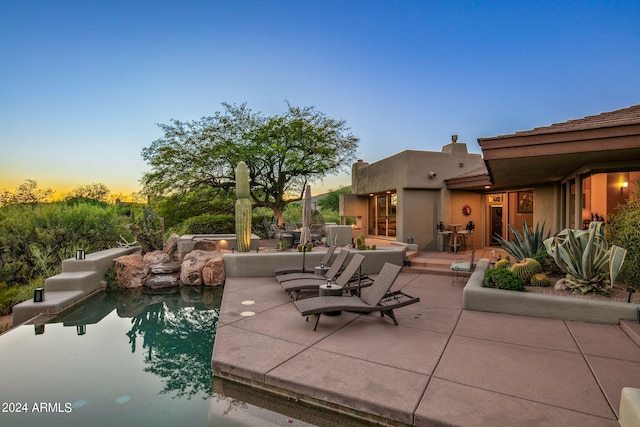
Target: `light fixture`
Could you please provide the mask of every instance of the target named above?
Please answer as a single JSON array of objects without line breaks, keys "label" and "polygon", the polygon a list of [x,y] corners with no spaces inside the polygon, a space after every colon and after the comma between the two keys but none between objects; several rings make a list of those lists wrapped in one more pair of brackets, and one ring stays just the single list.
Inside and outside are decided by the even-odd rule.
[{"label": "light fixture", "polygon": [[621,194],[624,190],[624,189],[628,188],[629,183],[627,182],[629,181],[625,181],[623,182],[622,183],[622,184],[620,188]]},{"label": "light fixture", "polygon": [[34,302],[43,302],[44,300],[44,288],[36,288],[34,291]]},{"label": "light fixture", "polygon": [[84,260],[85,258],[85,250],[83,249],[77,249],[76,254],[76,260]]}]

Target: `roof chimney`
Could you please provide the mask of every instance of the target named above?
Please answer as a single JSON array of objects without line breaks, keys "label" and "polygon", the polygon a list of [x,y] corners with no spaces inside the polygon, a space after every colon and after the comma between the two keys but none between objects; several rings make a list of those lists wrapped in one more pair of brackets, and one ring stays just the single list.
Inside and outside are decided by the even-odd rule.
[{"label": "roof chimney", "polygon": [[455,134],[451,136],[451,139],[452,143],[456,143],[458,139],[458,135]]}]

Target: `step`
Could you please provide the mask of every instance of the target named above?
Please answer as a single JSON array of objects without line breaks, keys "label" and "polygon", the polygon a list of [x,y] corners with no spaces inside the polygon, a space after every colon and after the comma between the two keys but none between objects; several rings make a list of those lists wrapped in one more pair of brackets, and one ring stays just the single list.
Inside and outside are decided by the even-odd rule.
[{"label": "step", "polygon": [[75,291],[63,291],[53,292],[45,291],[43,302],[35,302],[32,300],[25,301],[13,307],[13,324],[18,325],[38,315],[43,313],[47,314],[56,313],[69,306],[80,299],[86,294],[76,289]]}]

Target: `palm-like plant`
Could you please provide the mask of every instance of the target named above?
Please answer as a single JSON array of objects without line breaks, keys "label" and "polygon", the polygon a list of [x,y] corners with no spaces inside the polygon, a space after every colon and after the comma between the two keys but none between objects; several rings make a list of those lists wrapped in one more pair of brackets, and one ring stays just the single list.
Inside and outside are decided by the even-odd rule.
[{"label": "palm-like plant", "polygon": [[544,248],[544,240],[550,236],[550,231],[545,237],[544,232],[545,224],[537,224],[534,232],[531,232],[525,220],[523,227],[523,232],[521,235],[511,224],[509,227],[514,236],[514,240],[508,241],[498,234],[494,235],[494,239],[503,247],[503,249],[517,260],[522,260],[528,258],[532,258],[537,254],[539,250]]},{"label": "palm-like plant", "polygon": [[601,222],[592,222],[588,230],[577,230],[567,229],[563,230],[556,236],[545,240],[544,244],[548,252],[554,259],[557,264],[566,274],[566,283],[570,288],[583,294],[591,292],[600,293],[607,293],[607,281],[611,288],[622,267],[627,250],[614,244],[609,247],[606,241],[604,232],[605,224]]}]

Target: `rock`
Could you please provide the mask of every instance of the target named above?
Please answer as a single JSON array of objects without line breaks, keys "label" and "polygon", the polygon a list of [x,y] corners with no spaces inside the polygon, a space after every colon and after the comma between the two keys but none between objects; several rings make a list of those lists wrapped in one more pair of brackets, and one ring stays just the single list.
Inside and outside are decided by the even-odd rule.
[{"label": "rock", "polygon": [[195,242],[193,250],[213,251],[217,251],[218,249],[218,243],[212,240],[208,240],[204,239],[206,240],[198,240]]},{"label": "rock", "polygon": [[143,258],[144,265],[147,266],[163,263],[171,261],[171,257],[163,251],[156,250],[145,254]]},{"label": "rock", "polygon": [[165,244],[163,250],[168,256],[169,254],[170,259],[177,259],[177,255],[178,243],[181,237],[177,234],[174,233],[170,235]]},{"label": "rock", "polygon": [[224,262],[222,258],[223,257],[219,257],[208,260],[205,264],[202,271],[202,276],[204,284],[208,286],[216,286],[223,285],[226,277],[225,275]]},{"label": "rock", "polygon": [[554,290],[563,291],[568,290],[569,288],[566,284],[566,279],[562,278],[564,279],[559,279],[554,286]]},{"label": "rock", "polygon": [[172,262],[150,265],[148,269],[150,274],[167,274],[172,273],[179,272],[181,267],[181,263],[172,261]]},{"label": "rock", "polygon": [[150,275],[144,280],[143,285],[148,288],[155,289],[174,287],[180,285],[180,273],[174,273],[168,274],[154,274]]},{"label": "rock", "polygon": [[213,258],[222,256],[219,252],[215,252],[198,250],[194,250],[185,256],[181,266],[180,281],[185,285],[203,285],[202,275],[202,271],[206,262]]},{"label": "rock", "polygon": [[135,254],[126,255],[119,257],[114,260],[116,273],[116,279],[119,286],[125,288],[134,288],[141,287],[145,276],[143,258],[140,253],[133,253]]}]

